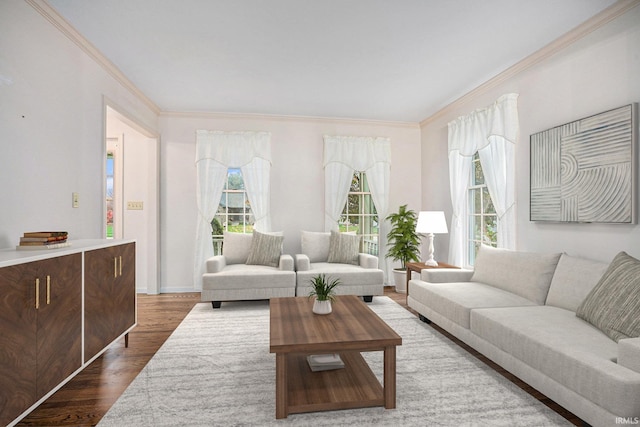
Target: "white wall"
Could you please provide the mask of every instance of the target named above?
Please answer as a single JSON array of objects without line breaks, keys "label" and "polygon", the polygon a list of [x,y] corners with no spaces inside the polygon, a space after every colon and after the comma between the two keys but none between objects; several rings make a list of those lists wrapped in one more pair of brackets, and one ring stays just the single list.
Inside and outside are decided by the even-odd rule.
[{"label": "white wall", "polygon": [[[104,162],[103,96],[108,97],[149,128],[155,129],[158,116],[130,91],[126,89],[75,44],[23,0],[1,0],[0,5],[0,75],[10,80],[12,84],[0,84],[0,147],[3,153],[0,157],[0,248],[14,247],[24,231],[59,229],[68,231],[72,239],[102,237],[103,224]],[[72,208],[71,198],[72,192],[79,192],[80,208]]]},{"label": "white wall", "polygon": [[324,178],[322,166],[323,152],[323,134],[391,137],[392,153],[392,170],[390,188],[390,209],[395,210],[402,204],[408,204],[411,209],[419,210],[421,189],[420,152],[420,132],[417,125],[358,121],[228,115],[167,115],[160,116],[159,124],[162,136],[161,151],[161,208],[162,252],[161,291],[193,290],[192,278],[197,211],[196,201],[195,134],[197,129],[232,131],[271,131],[272,156],[271,183],[272,230],[285,231],[284,252],[294,254],[300,252],[300,230],[324,231]]},{"label": "white wall", "polygon": [[[478,94],[463,105],[456,105],[434,119],[421,126],[423,185],[424,191],[422,201],[424,209],[444,209],[450,218],[451,204],[448,186],[437,183],[448,183],[447,142],[447,123],[459,116],[489,105],[504,93],[515,92],[520,94],[518,100],[521,135],[516,149],[517,227],[517,245],[519,250],[536,251],[559,251],[609,262],[617,252],[623,250],[636,257],[640,257],[640,225],[578,224],[550,224],[529,222],[529,135],[568,122],[640,100],[640,6],[623,15],[553,56]],[[448,254],[448,240],[436,235],[436,253]]]}]

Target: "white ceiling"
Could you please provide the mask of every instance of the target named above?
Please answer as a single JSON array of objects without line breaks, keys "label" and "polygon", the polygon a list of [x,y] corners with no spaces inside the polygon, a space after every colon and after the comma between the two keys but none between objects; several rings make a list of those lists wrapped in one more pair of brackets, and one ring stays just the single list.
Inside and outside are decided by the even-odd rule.
[{"label": "white ceiling", "polygon": [[50,4],[127,76],[133,83],[163,111],[249,113],[419,122],[448,104],[564,34],[615,2],[610,0],[50,0]]}]

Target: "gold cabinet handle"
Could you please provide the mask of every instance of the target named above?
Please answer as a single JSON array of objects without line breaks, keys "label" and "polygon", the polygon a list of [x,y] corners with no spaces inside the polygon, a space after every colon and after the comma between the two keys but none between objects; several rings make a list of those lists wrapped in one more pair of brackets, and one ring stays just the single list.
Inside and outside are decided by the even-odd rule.
[{"label": "gold cabinet handle", "polygon": [[36,278],[35,281],[35,308],[36,310],[39,309],[39,288],[40,282],[39,278]]},{"label": "gold cabinet handle", "polygon": [[114,257],[114,278],[117,278],[118,277],[117,270],[117,257]]},{"label": "gold cabinet handle", "polygon": [[122,276],[122,256],[119,256],[119,275]]},{"label": "gold cabinet handle", "polygon": [[51,285],[51,279],[49,275],[47,275],[46,280],[47,291],[46,300],[46,304],[49,305],[50,303]]}]

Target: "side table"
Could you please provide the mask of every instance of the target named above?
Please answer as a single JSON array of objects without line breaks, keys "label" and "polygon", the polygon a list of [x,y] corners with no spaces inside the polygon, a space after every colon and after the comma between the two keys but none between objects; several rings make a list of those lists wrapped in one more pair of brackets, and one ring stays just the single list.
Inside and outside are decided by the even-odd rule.
[{"label": "side table", "polygon": [[411,272],[414,271],[420,273],[422,269],[427,269],[448,268],[459,269],[459,267],[442,262],[438,262],[438,266],[429,266],[422,262],[416,262],[412,263],[407,263],[406,266],[407,270],[406,277],[406,296],[409,297],[409,281],[411,278]]}]

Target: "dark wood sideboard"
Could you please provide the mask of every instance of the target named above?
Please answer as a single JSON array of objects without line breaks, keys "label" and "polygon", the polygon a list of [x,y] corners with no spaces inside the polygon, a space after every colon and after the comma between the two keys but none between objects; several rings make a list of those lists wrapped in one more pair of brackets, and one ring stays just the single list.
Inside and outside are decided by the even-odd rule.
[{"label": "dark wood sideboard", "polygon": [[108,240],[77,240],[68,248],[34,251],[0,250],[0,425],[13,425],[99,356],[108,346],[128,333],[136,324],[135,242]]}]

